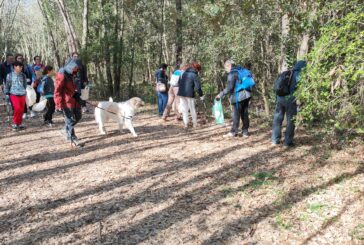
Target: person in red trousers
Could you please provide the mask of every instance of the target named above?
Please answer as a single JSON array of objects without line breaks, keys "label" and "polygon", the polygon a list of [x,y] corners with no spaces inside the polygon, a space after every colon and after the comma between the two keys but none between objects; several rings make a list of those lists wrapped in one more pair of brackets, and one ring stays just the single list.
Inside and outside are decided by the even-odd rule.
[{"label": "person in red trousers", "polygon": [[23,64],[17,61],[13,62],[14,71],[8,74],[6,78],[4,93],[6,94],[7,98],[11,102],[13,109],[13,120],[12,129],[15,131],[25,129],[25,127],[22,123],[22,117],[24,110],[25,105],[26,87],[27,86],[26,77],[23,72],[22,74]]}]

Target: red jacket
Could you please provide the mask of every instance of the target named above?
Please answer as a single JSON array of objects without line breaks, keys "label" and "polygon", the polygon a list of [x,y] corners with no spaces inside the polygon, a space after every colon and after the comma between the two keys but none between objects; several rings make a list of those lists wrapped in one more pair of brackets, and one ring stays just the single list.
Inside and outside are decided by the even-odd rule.
[{"label": "red jacket", "polygon": [[78,67],[78,63],[74,61],[70,61],[65,67],[60,69],[58,73],[56,75],[56,79],[54,95],[54,99],[56,107],[56,109],[71,108],[69,109],[76,108],[80,108],[80,105],[74,97],[74,95],[76,91],[76,85],[74,81],[74,76],[71,74],[74,74],[74,69]]}]

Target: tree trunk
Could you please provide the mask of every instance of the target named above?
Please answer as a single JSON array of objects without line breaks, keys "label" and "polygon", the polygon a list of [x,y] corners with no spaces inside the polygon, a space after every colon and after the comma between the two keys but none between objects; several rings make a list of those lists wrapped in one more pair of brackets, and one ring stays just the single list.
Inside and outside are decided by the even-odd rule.
[{"label": "tree trunk", "polygon": [[56,43],[52,30],[48,14],[44,5],[45,4],[42,0],[38,0],[38,4],[42,14],[45,20],[48,34],[50,38],[53,51],[54,51],[55,61],[58,67],[61,67],[61,61],[59,53],[57,47]]},{"label": "tree trunk", "polygon": [[286,13],[282,16],[281,21],[281,34],[282,38],[281,43],[281,53],[280,64],[279,73],[288,69],[287,54],[287,48],[286,48],[289,35],[289,17],[287,13]]},{"label": "tree trunk", "polygon": [[176,52],[175,57],[176,59],[176,63],[179,64],[182,62],[182,50],[183,46],[182,29],[182,0],[176,0],[176,10],[177,14],[176,21]]},{"label": "tree trunk", "polygon": [[[115,25],[114,30],[115,28],[115,35],[117,35],[115,47],[114,58],[113,57],[114,63],[114,97],[119,98],[120,98],[121,80],[121,66],[123,59],[123,35],[125,22],[124,9],[124,1],[122,0],[120,3],[120,0],[114,0],[116,1],[115,5],[115,12],[116,18]],[[122,20],[120,24],[120,21],[120,7],[122,10]]]},{"label": "tree trunk", "polygon": [[132,40],[131,57],[131,65],[129,78],[128,93],[129,97],[131,97],[133,93],[133,87],[132,89],[134,70],[134,66],[135,50],[135,46],[136,30],[134,30],[133,38]]},{"label": "tree trunk", "polygon": [[88,18],[89,2],[88,0],[84,0],[83,3],[83,12],[82,31],[82,49],[85,50],[87,49],[87,43],[89,30],[88,27]]},{"label": "tree trunk", "polygon": [[69,13],[65,7],[64,0],[57,0],[56,2],[60,10],[61,14],[63,18],[65,30],[66,31],[68,44],[69,54],[70,56],[72,53],[73,52],[78,52],[79,48],[79,43],[77,37],[70,19]]},{"label": "tree trunk", "polygon": [[163,63],[162,62],[163,56],[163,44],[164,28],[164,14],[165,8],[164,10],[165,6],[165,0],[161,0],[161,23],[160,28],[161,32],[160,35],[160,47],[159,60],[159,64]]},{"label": "tree trunk", "polygon": [[111,68],[110,47],[110,46],[106,30],[107,29],[106,22],[107,15],[105,13],[104,9],[105,3],[103,0],[99,0],[101,17],[102,16],[103,17],[101,25],[102,25],[101,37],[103,45],[103,57],[105,66],[105,70],[108,88],[108,92],[109,96],[113,96],[114,92],[113,91],[113,82]]}]

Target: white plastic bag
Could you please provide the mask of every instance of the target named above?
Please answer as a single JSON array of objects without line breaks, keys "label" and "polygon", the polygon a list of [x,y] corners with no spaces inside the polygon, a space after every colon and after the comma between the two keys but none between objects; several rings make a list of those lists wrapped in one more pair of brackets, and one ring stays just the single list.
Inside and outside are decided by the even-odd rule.
[{"label": "white plastic bag", "polygon": [[36,93],[33,87],[29,85],[27,85],[26,90],[26,105],[29,107],[35,104],[36,102]]},{"label": "white plastic bag", "polygon": [[89,98],[89,90],[90,90],[88,86],[87,86],[83,89],[81,89],[81,99],[84,100],[88,100]]},{"label": "white plastic bag", "polygon": [[32,110],[38,112],[40,112],[44,110],[46,106],[47,102],[47,99],[43,97],[41,97],[40,101],[32,106]]}]

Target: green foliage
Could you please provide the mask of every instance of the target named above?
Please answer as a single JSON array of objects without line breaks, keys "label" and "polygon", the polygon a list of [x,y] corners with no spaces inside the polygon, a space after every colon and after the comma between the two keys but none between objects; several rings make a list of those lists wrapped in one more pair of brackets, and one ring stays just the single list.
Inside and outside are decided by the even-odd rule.
[{"label": "green foliage", "polygon": [[298,99],[304,104],[300,114],[304,117],[304,121],[312,125],[316,123],[335,129],[339,132],[356,129],[359,132],[363,131],[364,119],[364,64],[363,60],[364,54],[364,9],[362,5],[351,12],[346,14],[344,18],[333,19],[321,28],[321,35],[315,44],[313,49],[308,56],[309,63],[306,71],[301,78],[298,93],[297,91]]},{"label": "green foliage", "polygon": [[350,236],[354,238],[355,239],[363,241],[364,239],[364,224],[359,224],[350,232]]},{"label": "green foliage", "polygon": [[270,185],[274,182],[273,181],[278,179],[278,178],[274,176],[274,173],[268,172],[256,172],[258,173],[254,173],[251,175],[255,178],[254,179],[251,184],[252,187],[254,188],[258,188],[264,185]]}]

